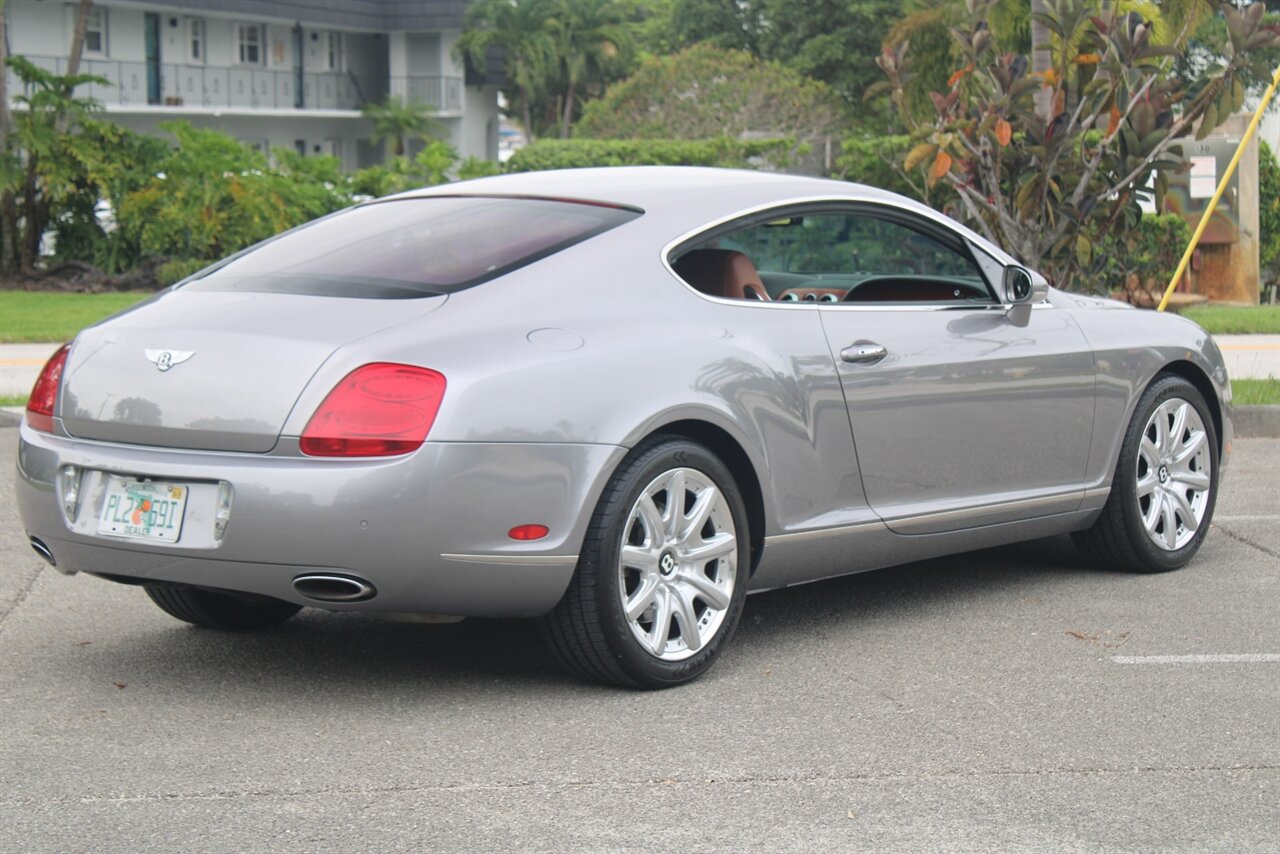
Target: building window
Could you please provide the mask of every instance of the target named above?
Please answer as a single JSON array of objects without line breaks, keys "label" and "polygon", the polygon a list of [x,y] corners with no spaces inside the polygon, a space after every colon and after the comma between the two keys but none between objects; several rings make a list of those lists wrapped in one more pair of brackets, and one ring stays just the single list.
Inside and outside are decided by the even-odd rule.
[{"label": "building window", "polygon": [[326,66],[328,70],[341,71],[343,66],[343,42],[341,33],[333,32],[327,33],[327,62]]},{"label": "building window", "polygon": [[189,60],[196,64],[203,64],[206,60],[206,28],[204,19],[194,18],[188,18],[187,22],[189,53]]},{"label": "building window", "polygon": [[107,55],[107,13],[105,9],[94,7],[87,12],[85,35],[83,45],[83,52],[87,55]]},{"label": "building window", "polygon": [[238,48],[238,60],[240,64],[251,65],[264,65],[264,44],[265,40],[262,26],[254,24],[237,24]]}]

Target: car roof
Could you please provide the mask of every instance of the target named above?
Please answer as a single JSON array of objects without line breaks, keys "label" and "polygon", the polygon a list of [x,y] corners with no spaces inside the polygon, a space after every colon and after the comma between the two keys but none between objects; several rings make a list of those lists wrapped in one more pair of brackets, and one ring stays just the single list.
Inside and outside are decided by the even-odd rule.
[{"label": "car roof", "polygon": [[839,180],[751,170],[680,166],[619,166],[526,172],[489,177],[408,191],[389,198],[395,199],[458,195],[534,197],[591,202],[637,208],[668,225],[673,232],[683,232],[763,206],[824,199],[856,200],[879,203],[905,209],[958,230],[1006,264],[1012,261],[1012,257],[960,223],[907,197],[868,185]]},{"label": "car roof", "polygon": [[462,192],[479,194],[548,196],[632,206],[647,209],[688,202],[690,195],[729,190],[755,189],[768,198],[833,194],[846,195],[851,194],[896,198],[894,194],[865,185],[820,178],[751,170],[680,166],[631,166],[582,168],[516,173],[409,191],[400,196],[450,195]]}]

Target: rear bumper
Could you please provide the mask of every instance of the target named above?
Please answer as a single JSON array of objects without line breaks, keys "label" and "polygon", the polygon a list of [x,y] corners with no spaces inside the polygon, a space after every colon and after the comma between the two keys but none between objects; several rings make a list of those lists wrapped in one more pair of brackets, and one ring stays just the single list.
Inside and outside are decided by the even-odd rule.
[{"label": "rear bumper", "polygon": [[[410,456],[386,459],[330,460],[248,454],[182,451],[85,441],[36,432],[22,424],[16,485],[19,511],[27,533],[47,545],[62,573],[90,572],[146,581],[176,582],[261,594],[301,604],[343,610],[452,614],[474,616],[531,616],[547,612],[559,600],[572,575],[591,509],[625,449],[607,445],[519,443],[428,443]],[[105,472],[191,486],[182,535],[176,544],[157,544],[97,533],[97,521],[105,496]],[[361,578],[378,592],[364,602],[321,603],[299,595],[292,581],[304,573],[334,573]],[[83,471],[78,505],[73,517],[64,512],[58,472],[69,464]],[[230,484],[233,500],[225,534],[217,539],[212,527],[219,482]],[[546,525],[551,533],[539,541],[516,542],[506,535],[513,526],[532,523]]]}]

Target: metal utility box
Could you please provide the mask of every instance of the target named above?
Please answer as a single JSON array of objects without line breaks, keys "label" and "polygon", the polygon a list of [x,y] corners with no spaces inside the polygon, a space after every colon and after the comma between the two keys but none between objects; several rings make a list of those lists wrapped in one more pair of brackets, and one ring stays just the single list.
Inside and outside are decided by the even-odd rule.
[{"label": "metal utility box", "polygon": [[[1196,228],[1240,142],[1240,136],[1228,137],[1211,137],[1201,141],[1189,140],[1182,142],[1183,158],[1190,168],[1168,177],[1168,189],[1165,199],[1165,211],[1181,215],[1192,229]],[[1200,245],[1237,243],[1240,239],[1239,170],[1233,175],[1200,241]]]}]

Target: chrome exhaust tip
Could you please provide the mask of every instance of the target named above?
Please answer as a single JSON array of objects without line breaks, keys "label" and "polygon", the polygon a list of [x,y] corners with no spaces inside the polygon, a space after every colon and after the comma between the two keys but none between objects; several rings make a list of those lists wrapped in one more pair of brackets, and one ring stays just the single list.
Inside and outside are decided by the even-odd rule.
[{"label": "chrome exhaust tip", "polygon": [[34,536],[30,536],[29,541],[31,546],[35,552],[45,559],[48,564],[53,567],[58,566],[50,548],[41,540]]},{"label": "chrome exhaust tip", "polygon": [[376,595],[376,589],[368,582],[349,576],[313,573],[298,576],[293,581],[293,587],[298,594],[316,601],[341,603],[367,601]]}]

